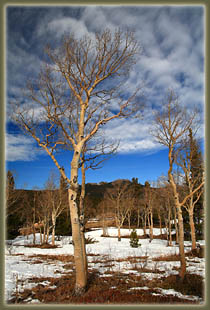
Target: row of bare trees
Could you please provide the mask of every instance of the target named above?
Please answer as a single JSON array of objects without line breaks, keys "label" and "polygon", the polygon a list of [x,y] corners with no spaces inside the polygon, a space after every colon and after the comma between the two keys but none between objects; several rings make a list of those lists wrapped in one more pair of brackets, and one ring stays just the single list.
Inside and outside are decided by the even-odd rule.
[{"label": "row of bare trees", "polygon": [[[56,178],[54,173],[52,170],[43,190],[36,190],[30,191],[20,190],[16,190],[14,186],[14,178],[10,170],[7,174],[6,197],[6,205],[7,203],[6,215],[8,220],[15,214],[21,219],[20,223],[22,223],[19,229],[20,233],[28,236],[29,234],[33,233],[33,244],[37,243],[36,242],[36,233],[40,231],[40,243],[44,244],[49,242],[49,235],[52,235],[52,245],[55,245],[55,234],[56,222],[61,213],[64,212],[68,215],[68,207],[67,189],[64,182],[62,184],[62,176],[60,182],[60,188],[56,184]],[[21,224],[16,223],[18,227]]]},{"label": "row of bare trees", "polygon": [[[149,229],[149,236],[151,241],[153,238],[154,218],[156,223],[156,227],[160,227],[160,235],[165,236],[168,241],[168,246],[172,246],[172,227],[174,231],[175,229],[176,243],[179,244],[179,236],[177,210],[175,206],[172,189],[166,176],[162,176],[155,182],[153,182],[153,187],[146,181],[144,186],[128,181],[119,180],[114,182],[112,187],[107,189],[101,202],[98,207],[98,213],[104,228],[104,234],[105,236],[106,219],[111,218],[115,218],[115,224],[118,229],[118,240],[121,240],[120,230],[126,221],[130,230],[131,224],[137,228],[143,228],[144,235],[147,235],[147,229]],[[194,222],[197,216],[191,208],[194,207],[203,193],[203,188],[201,188],[193,198],[188,200],[184,207],[188,212],[191,239],[192,241],[192,250],[196,249],[195,223]],[[177,184],[178,192],[181,197],[185,196],[189,191],[187,188],[187,184]],[[200,212],[204,212],[202,206]]]},{"label": "row of bare trees", "polygon": [[[155,120],[152,133],[156,140],[161,144],[168,148],[168,161],[169,165],[168,174],[168,179],[172,190],[174,202],[178,218],[179,240],[179,247],[181,267],[179,275],[183,279],[186,272],[186,262],[184,248],[184,235],[183,214],[182,210],[184,206],[188,210],[192,211],[190,215],[193,213],[193,201],[196,201],[195,195],[199,200],[200,192],[204,185],[204,178],[203,171],[201,171],[201,176],[199,176],[199,181],[194,182],[192,170],[190,168],[192,164],[192,160],[191,155],[193,151],[191,147],[188,153],[185,148],[188,144],[188,135],[192,136],[192,128],[197,125],[196,118],[198,114],[197,110],[188,111],[182,107],[176,95],[173,90],[169,91],[165,102],[162,109],[156,111]],[[176,181],[173,174],[175,165],[181,166],[185,175],[187,183],[187,189],[184,195],[180,195]],[[186,207],[186,205],[191,205],[190,207]]]}]

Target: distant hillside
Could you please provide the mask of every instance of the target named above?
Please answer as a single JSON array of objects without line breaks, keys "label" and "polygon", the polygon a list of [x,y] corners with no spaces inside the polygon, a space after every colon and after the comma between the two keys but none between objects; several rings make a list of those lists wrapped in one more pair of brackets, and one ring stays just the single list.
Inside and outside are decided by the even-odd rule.
[{"label": "distant hillside", "polygon": [[[38,222],[39,220],[38,211],[40,207],[40,199],[41,193],[45,190],[31,190],[17,189],[13,191],[15,196],[16,194],[15,203],[9,206],[9,214],[7,217],[7,234],[9,238],[13,238],[18,235],[18,229],[24,226],[29,222]],[[101,209],[100,211],[99,205],[102,200],[107,189],[111,188],[117,184],[123,184],[125,183],[132,184],[132,181],[125,179],[119,179],[111,182],[89,183],[86,184],[86,188],[85,205],[86,205],[85,212],[86,219],[92,217],[96,217],[101,214]],[[58,217],[56,226],[58,234],[69,234],[70,230],[69,210],[68,205],[68,195],[65,195],[66,210]],[[136,185],[140,188],[144,186],[140,184]]]}]

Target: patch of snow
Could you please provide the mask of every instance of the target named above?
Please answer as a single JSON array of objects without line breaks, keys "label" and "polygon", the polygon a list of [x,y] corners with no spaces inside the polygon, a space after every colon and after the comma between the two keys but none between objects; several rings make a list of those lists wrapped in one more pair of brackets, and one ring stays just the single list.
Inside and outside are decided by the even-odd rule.
[{"label": "patch of snow", "polygon": [[173,289],[168,289],[156,288],[161,294],[162,295],[169,295],[178,296],[176,297],[190,300],[198,301],[200,302],[203,300],[197,296],[189,295],[183,295],[182,293],[178,292]]},{"label": "patch of snow", "polygon": [[[166,240],[154,239],[150,244],[149,239],[140,239],[141,246],[138,248],[131,248],[129,238],[122,238],[120,243],[117,238],[117,229],[113,227],[109,227],[108,234],[114,238],[102,237],[103,229],[94,229],[84,234],[92,238],[99,242],[92,244],[86,244],[86,250],[87,254],[93,254],[97,256],[88,256],[89,268],[99,269],[100,276],[105,277],[111,277],[110,271],[115,272],[121,272],[127,274],[135,273],[140,274],[146,279],[162,277],[162,273],[153,273],[158,270],[164,272],[164,276],[178,273],[177,268],[181,267],[179,261],[153,261],[155,257],[177,254],[179,254],[179,247],[173,241],[173,246],[169,247]],[[6,244],[5,251],[6,264],[5,265],[5,299],[9,300],[16,289],[21,290],[20,284],[17,285],[17,280],[22,280],[24,287],[29,289],[38,284],[29,281],[30,278],[37,277],[60,277],[67,271],[64,267],[65,263],[58,261],[41,261],[41,257],[30,257],[37,254],[45,255],[73,255],[74,251],[74,247],[70,243],[72,238],[68,236],[59,238],[56,242],[58,248],[49,249],[45,249],[30,247],[23,247],[27,244],[33,242],[33,235],[30,235],[27,240],[27,237],[20,236]],[[205,258],[193,258],[187,257],[187,272],[198,274],[205,277]],[[121,236],[129,235],[131,231],[128,229],[121,229]],[[185,242],[185,251],[189,251],[191,245],[190,242]],[[161,230],[154,228],[154,235],[159,235]],[[137,229],[137,234],[141,236],[143,233],[143,229]],[[199,239],[198,243],[205,246],[205,241]],[[36,242],[39,242],[40,235],[36,233]],[[144,268],[148,268],[149,273],[143,272]],[[127,260],[128,257],[132,257],[136,260]],[[50,284],[46,281],[44,281],[45,285]],[[33,298],[29,303],[34,303]]]},{"label": "patch of snow", "polygon": [[149,288],[145,286],[143,287],[133,287],[128,289],[128,291],[133,290],[148,290]]}]

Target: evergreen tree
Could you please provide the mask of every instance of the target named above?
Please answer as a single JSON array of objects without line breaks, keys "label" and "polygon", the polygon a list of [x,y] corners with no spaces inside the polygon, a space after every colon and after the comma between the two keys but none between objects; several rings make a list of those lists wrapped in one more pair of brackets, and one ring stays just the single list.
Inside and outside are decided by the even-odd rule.
[{"label": "evergreen tree", "polygon": [[130,235],[130,246],[136,248],[140,246],[142,245],[138,243],[140,242],[139,241],[136,230],[134,229],[133,229]]}]

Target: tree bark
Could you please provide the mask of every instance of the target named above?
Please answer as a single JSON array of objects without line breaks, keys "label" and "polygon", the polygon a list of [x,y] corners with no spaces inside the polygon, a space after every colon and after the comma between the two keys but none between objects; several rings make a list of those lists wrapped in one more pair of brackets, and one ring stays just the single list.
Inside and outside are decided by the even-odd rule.
[{"label": "tree bark", "polygon": [[177,216],[176,207],[174,207],[174,221],[175,225],[176,237],[176,244],[180,243],[179,242],[179,234],[177,224]]},{"label": "tree bark", "polygon": [[130,214],[128,214],[128,218],[129,230],[130,231],[131,226],[131,222],[130,218],[131,218]]},{"label": "tree bark", "polygon": [[40,244],[42,244],[42,228],[40,226]]},{"label": "tree bark", "polygon": [[177,190],[176,184],[173,177],[172,172],[173,163],[172,156],[173,147],[170,147],[169,150],[168,159],[169,157],[169,166],[168,175],[169,181],[172,187],[174,200],[176,211],[177,209],[178,221],[179,241],[179,246],[180,262],[181,266],[180,267],[179,277],[183,280],[186,272],[186,262],[184,250],[184,230],[182,212],[181,205],[179,201],[179,196]]},{"label": "tree bark", "polygon": [[84,247],[82,233],[82,228],[80,223],[78,206],[76,201],[77,197],[78,187],[78,172],[79,156],[82,150],[75,150],[73,158],[71,164],[71,183],[69,191],[68,189],[69,199],[69,203],[71,220],[72,228],[72,236],[74,244],[74,256],[76,273],[75,294],[80,295],[84,293],[86,288],[87,282],[87,274],[86,270],[84,253],[83,249]]},{"label": "tree bark", "polygon": [[186,271],[186,263],[184,249],[184,233],[183,220],[181,207],[176,202],[177,208],[178,219],[179,235],[179,250],[180,256],[181,266],[179,274],[181,278],[181,279],[185,279],[184,278]]},{"label": "tree bark", "polygon": [[145,211],[144,220],[144,237],[146,234],[146,224],[147,218],[146,213]]},{"label": "tree bark", "polygon": [[171,207],[169,204],[168,208],[169,206],[168,215],[168,227],[169,235],[168,242],[168,246],[172,246],[172,241],[171,226]]},{"label": "tree bark", "polygon": [[55,229],[56,221],[54,217],[52,217],[52,244],[54,247],[55,243]]},{"label": "tree bark", "polygon": [[87,278],[88,266],[87,257],[86,253],[85,238],[85,234],[84,217],[84,208],[85,190],[85,182],[86,184],[85,175],[85,165],[83,161],[81,169],[82,171],[82,182],[81,186],[80,203],[80,219],[81,231],[82,247],[83,253],[84,263],[86,275]]},{"label": "tree bark", "polygon": [[150,220],[150,240],[153,240],[153,215],[151,210],[149,214]]},{"label": "tree bark", "polygon": [[36,237],[35,228],[33,224],[33,242],[34,246],[36,242]]},{"label": "tree bark", "polygon": [[118,225],[118,241],[121,241],[121,236],[120,229],[120,225]]},{"label": "tree bark", "polygon": [[48,243],[49,237],[50,228],[48,224],[47,226],[46,237],[46,243]]},{"label": "tree bark", "polygon": [[166,231],[166,236],[168,242],[169,233],[168,235],[168,220],[165,216],[164,218],[165,225]]},{"label": "tree bark", "polygon": [[193,212],[189,212],[189,218],[191,233],[192,246],[192,250],[196,249],[196,241],[195,228],[193,216]]}]

